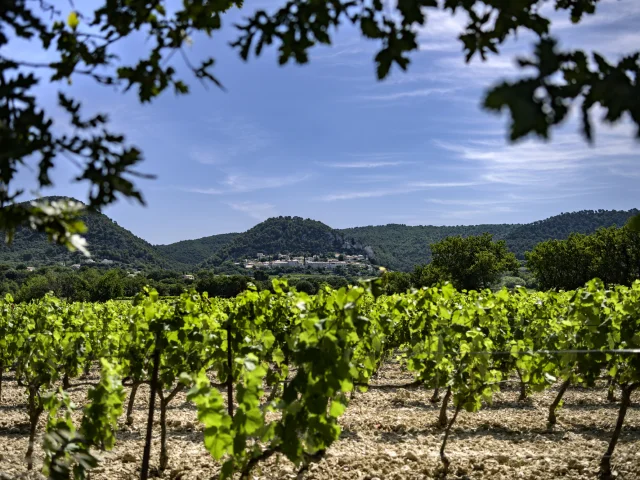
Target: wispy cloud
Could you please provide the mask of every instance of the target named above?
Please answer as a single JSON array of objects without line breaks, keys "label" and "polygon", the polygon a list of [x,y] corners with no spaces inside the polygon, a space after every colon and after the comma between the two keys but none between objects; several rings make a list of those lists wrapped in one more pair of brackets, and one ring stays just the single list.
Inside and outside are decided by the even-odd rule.
[{"label": "wispy cloud", "polygon": [[609,173],[613,175],[628,178],[640,178],[640,171],[637,168],[633,169],[610,168]]},{"label": "wispy cloud", "polygon": [[349,169],[372,168],[377,168],[397,166],[410,163],[412,162],[398,161],[366,161],[344,162],[345,163],[338,162],[323,162],[319,164],[326,167],[335,168]]},{"label": "wispy cloud", "polygon": [[492,214],[497,214],[512,213],[518,211],[513,208],[508,206],[497,206],[493,207],[478,209],[471,209],[459,210],[447,211],[445,215],[447,218],[472,219],[481,215]]},{"label": "wispy cloud", "polygon": [[475,186],[480,184],[483,182],[410,182],[407,186],[419,189],[440,188],[447,188],[466,187]]},{"label": "wispy cloud", "polygon": [[496,80],[526,71],[518,68],[514,58],[510,57],[509,52],[505,52],[504,56],[498,57],[490,57],[485,61],[481,61],[475,60],[466,64],[462,55],[458,55],[441,58],[435,64],[435,68],[440,74],[442,78],[447,78],[456,83],[461,83],[467,88],[471,85],[475,84],[483,86],[488,86],[490,81]]},{"label": "wispy cloud", "polygon": [[453,199],[444,199],[430,198],[425,200],[428,202],[440,205],[464,206],[468,207],[475,206],[481,206],[494,205],[504,203],[502,200],[475,200]]},{"label": "wispy cloud", "polygon": [[547,143],[536,140],[527,140],[519,144],[511,145],[502,140],[469,141],[457,143],[434,141],[437,146],[452,153],[460,159],[475,163],[478,168],[480,179],[489,182],[523,186],[530,185],[540,185],[547,186],[574,183],[579,175],[586,175],[600,167],[614,167],[628,164],[637,160],[637,144],[631,139],[614,134],[602,134],[594,147],[586,145],[581,135],[572,133],[557,134],[552,143]]},{"label": "wispy cloud", "polygon": [[431,198],[425,199],[426,202],[444,206],[452,206],[456,207],[460,206],[469,208],[478,207],[504,206],[522,204],[529,204],[549,202],[555,202],[562,199],[572,198],[587,195],[593,190],[599,187],[593,187],[592,189],[569,192],[558,194],[554,193],[534,194],[523,195],[511,193],[504,195],[492,191],[486,194],[491,195],[491,199],[449,199]]},{"label": "wispy cloud", "polygon": [[383,151],[381,152],[357,152],[349,153],[348,156],[355,158],[365,158],[368,160],[375,159],[380,160],[391,159],[395,159],[405,157],[411,155],[411,152],[395,151]]},{"label": "wispy cloud", "polygon": [[357,175],[349,177],[346,180],[351,183],[358,183],[362,184],[367,183],[373,183],[390,182],[399,180],[403,178],[403,175],[393,174],[365,174],[361,175]]},{"label": "wispy cloud", "polygon": [[350,46],[345,46],[342,48],[334,46],[331,51],[324,53],[316,53],[312,54],[312,60],[328,60],[346,56],[358,55],[366,51],[362,45],[354,44]]},{"label": "wispy cloud", "polygon": [[592,31],[595,27],[617,24],[640,16],[640,4],[635,0],[603,0],[599,2],[595,15],[585,15],[579,24],[572,23],[568,10],[555,12],[553,6],[546,3],[541,10],[542,14],[552,19],[552,30],[558,30],[571,29],[572,31],[576,29],[588,29]]},{"label": "wispy cloud", "polygon": [[232,192],[248,192],[263,189],[279,188],[299,183],[310,178],[310,174],[303,174],[299,175],[269,176],[232,175],[228,175],[222,183]]},{"label": "wispy cloud", "polygon": [[219,189],[213,188],[186,187],[177,187],[177,189],[190,193],[195,193],[209,195],[221,195],[225,193],[224,191]]},{"label": "wispy cloud", "polygon": [[244,213],[253,218],[261,221],[277,215],[274,205],[266,203],[257,203],[246,201],[237,203],[230,202],[226,204],[233,209]]},{"label": "wispy cloud", "polygon": [[451,93],[456,90],[452,88],[430,87],[432,88],[422,88],[390,93],[367,95],[361,95],[357,97],[362,100],[379,101],[391,101],[409,98],[424,97],[428,97],[434,95],[442,95]]},{"label": "wispy cloud", "polygon": [[450,11],[446,11],[438,9],[429,9],[427,12],[427,23],[422,27],[418,28],[420,50],[435,51],[461,51],[462,45],[458,37],[463,30],[467,22],[466,14],[459,10],[456,14],[452,15]]},{"label": "wispy cloud", "polygon": [[221,163],[220,157],[212,151],[201,149],[193,149],[190,153],[191,158],[197,162],[204,165],[213,165]]},{"label": "wispy cloud", "polygon": [[443,188],[453,188],[468,187],[480,184],[476,182],[411,182],[402,185],[398,185],[390,188],[384,188],[353,192],[336,193],[323,196],[319,198],[320,201],[329,202],[347,200],[382,197],[386,196],[406,194],[423,190]]},{"label": "wispy cloud", "polygon": [[296,184],[311,178],[309,174],[299,175],[271,176],[253,176],[241,174],[243,175],[227,175],[225,179],[219,183],[220,187],[176,187],[177,189],[185,192],[212,195],[220,195],[244,193],[265,189],[270,189],[279,188]]},{"label": "wispy cloud", "polygon": [[406,190],[396,189],[379,189],[373,190],[355,192],[338,193],[325,195],[318,199],[325,202],[330,202],[344,200],[348,200],[370,198],[374,198],[405,193],[406,193]]},{"label": "wispy cloud", "polygon": [[458,41],[454,39],[447,41],[436,41],[424,39],[421,39],[418,47],[419,51],[424,51],[457,52],[462,51],[462,44]]},{"label": "wispy cloud", "polygon": [[250,154],[263,150],[271,145],[273,140],[273,134],[261,126],[250,120],[240,117],[225,118],[221,117],[206,117],[202,122],[212,135],[211,145],[198,145],[191,150],[191,158],[201,164],[217,164],[226,163],[232,160],[236,160]]}]

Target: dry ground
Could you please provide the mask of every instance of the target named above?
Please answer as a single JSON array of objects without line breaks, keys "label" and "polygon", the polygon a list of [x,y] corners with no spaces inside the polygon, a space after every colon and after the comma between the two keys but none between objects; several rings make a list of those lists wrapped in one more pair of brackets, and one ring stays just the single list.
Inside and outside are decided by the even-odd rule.
[{"label": "dry ground", "polygon": [[[517,392],[508,390],[496,395],[494,404],[477,413],[460,412],[447,447],[451,464],[448,479],[579,479],[596,477],[600,458],[606,449],[618,413],[618,404],[607,403],[605,388],[591,389],[570,388],[565,397],[565,404],[558,414],[558,424],[552,432],[546,430],[547,409],[555,394],[556,388],[534,395],[526,402],[517,402]],[[435,426],[439,407],[428,402],[433,392],[418,388],[358,392],[341,420],[344,435],[328,451],[324,459],[312,465],[301,479],[407,480],[437,478],[440,470],[438,452],[444,432]],[[186,402],[183,392],[173,402],[168,413],[170,466],[161,478],[168,479],[210,479],[220,470],[204,448],[201,429],[197,422],[194,407]],[[28,421],[24,391],[9,377],[3,386],[3,397],[0,406],[0,472],[10,478],[25,477],[26,466],[23,458],[27,447]],[[114,450],[104,454],[102,464],[91,474],[94,480],[137,479],[143,448],[148,389],[141,387],[137,396],[134,426],[126,427],[123,416]],[[636,392],[613,460],[614,470],[620,480],[640,480],[640,395]],[[253,479],[296,479],[296,468],[284,458],[274,457],[254,470]],[[395,364],[386,364],[376,380],[382,384],[411,382],[411,378]],[[75,403],[82,404],[87,388],[79,387],[72,392]],[[156,425],[152,462],[157,462],[159,447],[157,440],[159,429]],[[42,453],[37,447],[38,468]]]}]

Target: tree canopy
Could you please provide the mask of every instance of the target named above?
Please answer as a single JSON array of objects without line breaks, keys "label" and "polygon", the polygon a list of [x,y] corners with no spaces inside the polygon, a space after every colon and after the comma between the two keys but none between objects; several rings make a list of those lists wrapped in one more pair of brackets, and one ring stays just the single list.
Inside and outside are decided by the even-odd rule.
[{"label": "tree canopy", "polygon": [[486,233],[481,235],[466,237],[453,236],[431,245],[433,260],[428,266],[416,267],[414,274],[414,284],[421,286],[428,286],[446,281],[450,281],[457,289],[476,290],[489,287],[497,282],[502,274],[506,272],[515,272],[519,265],[515,255],[508,250],[504,240],[493,242],[491,234]]},{"label": "tree canopy", "polygon": [[[0,226],[10,237],[20,224],[47,233],[49,239],[72,248],[85,249],[80,235],[85,228],[78,218],[83,206],[67,201],[24,204],[16,201],[23,192],[14,186],[16,175],[32,157],[37,161],[36,179],[40,188],[52,185],[51,170],[62,156],[78,166],[77,181],[89,183],[88,207],[97,210],[122,196],[145,202],[133,179],[148,176],[138,171],[143,152],[126,142],[124,135],[109,130],[107,115],[84,116],[80,99],[60,89],[57,103],[68,115],[69,134],[54,129],[52,117],[35,97],[36,86],[43,80],[62,85],[78,76],[87,76],[102,85],[136,91],[140,102],[149,102],[168,89],[181,96],[190,92],[186,79],[179,78],[172,59],[178,51],[197,80],[221,86],[221,81],[212,72],[215,60],[211,57],[193,65],[182,49],[196,32],[211,36],[222,27],[224,14],[230,9],[243,6],[241,0],[202,1],[186,0],[174,8],[162,0],[107,0],[81,12],[73,2],[62,2],[17,0],[6,4],[0,12],[0,133]],[[499,83],[487,92],[483,106],[493,112],[506,111],[510,117],[510,138],[514,141],[530,134],[548,138],[551,129],[564,121],[573,105],[581,109],[584,136],[590,141],[594,132],[589,114],[597,105],[605,111],[604,121],[615,122],[627,113],[636,125],[640,125],[640,90],[638,86],[640,52],[631,52],[615,64],[595,52],[561,51],[550,34],[550,19],[542,14],[545,0],[400,0],[391,6],[381,0],[290,0],[271,13],[258,9],[237,26],[238,39],[230,44],[245,59],[260,54],[266,46],[277,45],[280,63],[307,63],[310,49],[319,44],[328,44],[339,25],[353,24],[363,36],[379,43],[375,59],[378,79],[385,79],[394,65],[405,71],[410,63],[409,53],[418,49],[418,26],[428,26],[429,13],[436,9],[466,13],[468,23],[459,38],[467,61],[500,53],[501,44],[523,30],[538,36],[531,57],[519,59],[519,66],[536,71],[516,81]],[[552,0],[555,9],[567,12],[574,24],[595,13],[599,0]],[[147,37],[147,54],[133,63],[126,63],[115,54],[116,47],[126,39],[140,34]],[[8,46],[25,39],[47,51],[52,60],[40,63],[19,55]]]},{"label": "tree canopy", "polygon": [[593,278],[599,278],[606,284],[614,284],[629,285],[640,276],[640,233],[628,227],[618,228],[613,227],[600,229],[591,235],[575,233],[565,240],[550,240],[539,244],[530,252],[526,254],[527,266],[537,279],[540,289],[563,289],[568,290],[580,287]]}]

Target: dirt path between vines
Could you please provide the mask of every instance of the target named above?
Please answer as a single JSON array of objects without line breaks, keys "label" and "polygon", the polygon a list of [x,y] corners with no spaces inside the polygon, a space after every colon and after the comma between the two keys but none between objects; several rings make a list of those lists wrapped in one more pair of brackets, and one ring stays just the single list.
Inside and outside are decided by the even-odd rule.
[{"label": "dirt path between vines", "polygon": [[[547,410],[555,395],[556,388],[533,396],[525,403],[517,401],[518,393],[515,389],[497,394],[492,405],[476,413],[460,412],[446,449],[451,463],[448,479],[576,479],[595,478],[601,457],[606,448],[617,417],[619,404],[607,403],[605,388],[588,389],[570,388],[565,396],[565,404],[558,414],[558,424],[552,432],[546,430]],[[410,480],[437,478],[440,464],[438,453],[444,433],[436,425],[439,407],[428,402],[433,392],[418,388],[375,390],[356,394],[341,420],[344,435],[328,451],[323,459],[313,464],[301,478],[324,480]],[[196,419],[194,407],[186,402],[182,392],[169,408],[168,419],[170,465],[161,478],[179,480],[211,479],[219,472],[219,466],[204,448],[201,428]],[[3,385],[3,397],[0,406],[0,471],[10,478],[41,478],[36,475],[27,477],[24,456],[27,447],[28,421],[24,389],[18,387],[9,374]],[[126,427],[123,415],[114,450],[103,455],[103,461],[91,474],[93,480],[121,480],[138,478],[143,448],[148,395],[147,387],[139,387],[133,427]],[[640,395],[636,391],[613,460],[614,470],[620,480],[640,480]],[[296,479],[297,468],[283,457],[274,457],[254,470],[252,479]],[[387,364],[381,370],[376,384],[405,384],[411,382],[411,376],[402,372],[396,364]],[[151,465],[157,464],[159,452],[159,426],[156,425]],[[86,388],[80,387],[71,394],[76,404],[81,405],[86,397]],[[42,452],[38,446],[36,453],[38,470],[41,465]],[[39,430],[38,443],[44,424],[43,417]]]}]

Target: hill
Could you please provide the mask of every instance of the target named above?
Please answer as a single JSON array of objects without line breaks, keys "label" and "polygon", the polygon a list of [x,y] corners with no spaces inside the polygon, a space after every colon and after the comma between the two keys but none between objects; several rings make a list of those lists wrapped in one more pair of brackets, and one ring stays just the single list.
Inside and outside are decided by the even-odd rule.
[{"label": "hill", "polygon": [[[92,258],[96,263],[105,260],[113,260],[119,266],[123,266],[140,269],[145,268],[172,268],[176,267],[171,260],[166,259],[154,246],[130,232],[102,213],[89,212],[81,217],[88,229],[85,235]],[[24,264],[36,266],[58,264],[62,262],[66,264],[83,263],[86,259],[80,252],[71,252],[63,247],[49,243],[45,235],[26,228],[18,228],[11,246],[7,246],[4,242],[0,242],[0,262],[10,264]],[[58,200],[64,197],[46,197],[42,200]]]},{"label": "hill", "polygon": [[[273,217],[242,233],[230,233],[182,241],[167,245],[152,245],[122,227],[105,215],[98,213],[87,213],[83,218],[88,227],[87,239],[94,261],[112,260],[127,268],[161,268],[177,270],[192,270],[198,267],[209,268],[244,258],[255,258],[259,252],[268,255],[280,253],[297,254],[322,254],[336,252],[367,255],[374,263],[395,270],[411,270],[415,265],[428,263],[431,259],[429,245],[451,235],[469,236],[489,232],[497,240],[504,239],[510,249],[520,259],[539,242],[550,239],[565,239],[573,232],[590,233],[601,227],[621,226],[639,210],[628,211],[588,210],[562,214],[528,224],[493,224],[466,226],[410,226],[397,224],[359,227],[336,230],[318,221],[296,217]],[[80,263],[83,259],[82,255],[48,243],[44,235],[35,233],[27,229],[19,229],[10,248],[0,243],[0,262],[11,264],[21,263],[36,266],[64,263]]]},{"label": "hill", "polygon": [[240,259],[244,257],[255,258],[258,252],[270,255],[279,253],[296,255],[311,254],[323,254],[331,252],[364,253],[364,246],[319,221],[297,217],[281,217],[269,218],[246,232],[237,236],[202,264],[204,268],[218,265],[224,261]]},{"label": "hill", "polygon": [[188,266],[196,266],[212,256],[223,247],[230,243],[241,234],[237,233],[228,233],[210,236],[192,240],[185,240],[166,245],[156,245],[155,247],[162,256],[173,263]]},{"label": "hill", "polygon": [[580,233],[587,234],[595,232],[598,228],[614,226],[622,227],[630,217],[639,213],[638,209],[632,209],[627,211],[609,210],[587,210],[561,214],[542,220],[522,225],[511,231],[503,237],[509,248],[520,259],[524,259],[524,253],[533,249],[537,243],[551,239],[565,239],[572,233]]},{"label": "hill", "polygon": [[428,263],[431,259],[429,245],[449,236],[459,235],[464,237],[488,232],[492,234],[495,240],[505,240],[509,248],[520,259],[524,259],[524,253],[532,249],[536,244],[549,239],[565,239],[573,232],[591,233],[602,227],[621,226],[632,216],[639,212],[633,209],[628,211],[590,210],[562,214],[528,224],[492,224],[469,226],[410,226],[393,224],[381,226],[358,227],[340,230],[346,235],[372,248],[376,263],[395,270],[411,270],[414,265]]},{"label": "hill", "polygon": [[339,230],[344,234],[371,248],[376,264],[382,265],[393,270],[411,270],[416,265],[430,262],[431,256],[429,245],[450,236],[464,236],[477,235],[487,232],[493,234],[495,238],[502,237],[519,226],[506,224],[466,226],[410,226],[399,224],[388,224],[390,225],[358,227]]}]

